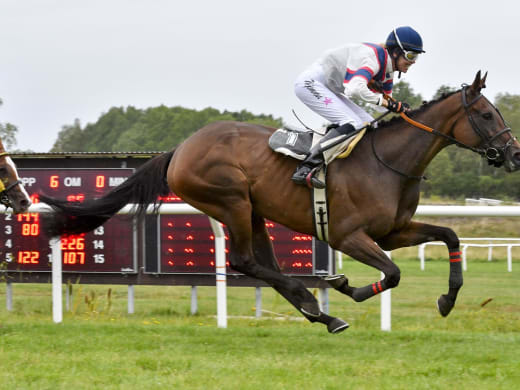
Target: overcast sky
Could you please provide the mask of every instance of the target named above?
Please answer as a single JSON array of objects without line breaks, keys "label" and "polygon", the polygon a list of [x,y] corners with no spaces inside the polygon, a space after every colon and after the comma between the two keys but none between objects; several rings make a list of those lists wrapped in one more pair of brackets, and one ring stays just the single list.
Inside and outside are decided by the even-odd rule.
[{"label": "overcast sky", "polygon": [[486,94],[492,100],[501,92],[520,94],[520,78],[518,68],[520,60],[520,6],[514,1],[379,1],[235,0],[204,1],[128,0],[0,0],[0,97],[4,103],[0,110],[0,122],[11,122],[19,128],[18,148],[42,152],[50,150],[63,125],[72,124],[77,117],[83,125],[94,122],[111,107],[131,105],[140,108],[163,105],[202,109],[209,106],[234,111],[245,109],[257,114],[271,114],[290,123],[297,123],[290,111],[294,108],[303,120],[314,127],[323,121],[298,102],[293,92],[293,82],[298,74],[326,50],[350,42],[383,42],[393,27],[409,24],[422,35],[426,52],[403,78],[425,99],[430,99],[442,83],[456,87],[465,82],[471,82],[478,70],[489,71]]}]

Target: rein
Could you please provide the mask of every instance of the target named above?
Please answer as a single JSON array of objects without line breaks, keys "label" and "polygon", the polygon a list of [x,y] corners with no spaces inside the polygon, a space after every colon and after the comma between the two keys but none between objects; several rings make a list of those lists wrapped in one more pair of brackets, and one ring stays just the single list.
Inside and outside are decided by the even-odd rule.
[{"label": "rein", "polygon": [[[472,128],[475,132],[483,141],[484,148],[473,147],[462,142],[453,137],[443,133],[428,126],[414,120],[409,117],[402,111],[399,115],[407,122],[417,128],[428,132],[434,135],[447,139],[451,144],[455,144],[460,147],[470,150],[488,159],[489,164],[493,164],[497,167],[501,166],[505,160],[506,151],[512,145],[516,138],[512,135],[510,127],[505,127],[490,138],[486,133],[480,129],[468,109],[484,95],[480,94],[468,103],[466,93],[467,85],[463,85],[461,94],[463,106]],[[394,172],[409,179],[418,180],[426,180],[426,176],[414,176],[400,171],[392,167],[382,160],[380,156],[376,153],[374,142],[375,135],[371,138],[372,150],[377,160],[383,165]],[[510,133],[510,140],[501,147],[494,147],[491,143],[504,133]],[[495,106],[488,101],[495,109],[505,124],[505,121],[500,112]],[[394,100],[393,98],[385,94],[385,98]]]},{"label": "rein", "polygon": [[437,136],[447,139],[451,143],[455,144],[460,147],[470,150],[481,155],[486,155],[483,149],[472,147],[459,141],[455,138],[432,128],[414,120],[409,117],[403,112],[401,112],[400,115],[405,121],[418,128],[426,131]]}]

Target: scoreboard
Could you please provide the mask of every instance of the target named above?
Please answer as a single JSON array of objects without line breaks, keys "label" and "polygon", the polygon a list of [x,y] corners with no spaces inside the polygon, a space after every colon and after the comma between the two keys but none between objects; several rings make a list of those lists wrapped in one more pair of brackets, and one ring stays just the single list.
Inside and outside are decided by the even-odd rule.
[{"label": "scoreboard", "polygon": [[[63,272],[136,272],[137,266],[135,242],[136,242],[136,224],[131,218],[118,215],[90,233],[61,238]],[[43,193],[49,196],[76,202],[99,197],[121,183],[133,173],[134,169],[19,169],[19,175],[33,202],[38,203],[38,194]],[[9,211],[0,216],[4,223],[0,230],[1,256],[5,270],[17,271],[50,272],[51,251],[48,238],[42,230],[38,213],[30,213],[14,215]]]},{"label": "scoreboard", "polygon": [[[171,215],[161,214],[156,217],[148,217],[147,237],[156,237],[158,262],[156,268],[146,268],[147,272],[172,273],[194,272],[203,273],[215,273],[215,252],[214,237],[208,217],[204,215]],[[313,274],[313,240],[311,236],[297,233],[270,221],[266,221],[266,226],[270,235],[281,271],[286,274]],[[162,199],[163,203],[182,203],[181,199],[172,194]],[[229,236],[225,225],[226,256],[229,252]],[[147,258],[155,258],[153,248],[147,248]],[[227,260],[227,273],[234,273]],[[155,225],[152,229],[149,225]]]},{"label": "scoreboard", "polygon": [[[86,234],[61,238],[63,272],[78,273],[111,273],[136,274],[141,270],[146,274],[215,274],[214,237],[207,215],[181,215],[161,214],[147,216],[143,222],[126,215],[117,215],[95,230]],[[120,184],[133,174],[134,168],[18,168],[19,175],[33,202],[37,203],[39,193],[73,202],[77,202],[100,197]],[[8,212],[0,215],[0,270],[12,272],[51,272],[49,239],[41,229],[39,214],[33,213],[15,215]],[[320,243],[313,240],[311,236],[297,233],[270,221],[265,221],[282,273],[302,276],[317,274],[316,248]],[[161,199],[164,204],[183,203],[181,199],[173,194]],[[223,226],[226,233],[226,252],[229,253],[227,229]],[[322,259],[321,271],[328,266]],[[228,273],[235,273],[228,267]]]}]

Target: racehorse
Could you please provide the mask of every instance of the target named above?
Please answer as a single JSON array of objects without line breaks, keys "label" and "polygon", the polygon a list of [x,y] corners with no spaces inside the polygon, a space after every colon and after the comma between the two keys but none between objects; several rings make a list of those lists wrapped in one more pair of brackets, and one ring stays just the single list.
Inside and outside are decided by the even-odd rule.
[{"label": "racehorse", "polygon": [[7,208],[11,207],[15,214],[26,212],[31,204],[30,197],[24,188],[20,179],[15,165],[13,161],[9,156],[9,154],[5,149],[2,141],[0,138],[0,203]]},{"label": "racehorse", "polygon": [[[520,146],[497,109],[481,93],[487,74],[482,79],[479,71],[472,84],[429,103],[410,113],[415,120],[429,126],[429,131],[424,131],[398,117],[380,124],[365,135],[348,158],[333,161],[328,168],[327,193],[329,208],[329,243],[331,247],[383,272],[385,276],[381,281],[359,288],[350,286],[346,277],[338,275],[327,278],[332,287],[360,302],[399,284],[400,270],[383,251],[434,241],[444,241],[450,252],[449,292],[438,299],[438,309],[444,317],[451,311],[462,283],[462,276],[458,236],[452,229],[411,221],[419,202],[421,177],[429,163],[440,150],[451,144],[465,147],[486,157],[490,162],[511,172],[520,168]],[[73,203],[41,196],[41,200],[52,207],[53,212],[43,216],[45,228],[51,236],[80,233],[92,230],[106,221],[127,203],[138,204],[134,212],[141,215],[151,203],[157,206],[158,195],[165,195],[171,190],[189,204],[226,225],[230,234],[230,266],[239,272],[265,281],[297,308],[309,321],[326,324],[329,332],[336,333],[348,328],[347,322],[321,312],[317,301],[301,282],[280,272],[265,223],[265,217],[304,234],[315,235],[309,192],[305,187],[296,185],[290,179],[297,161],[273,152],[268,146],[268,139],[275,129],[259,125],[233,122],[217,122],[203,127],[170,152],[158,156],[146,163],[125,182],[101,198],[80,203]]]}]

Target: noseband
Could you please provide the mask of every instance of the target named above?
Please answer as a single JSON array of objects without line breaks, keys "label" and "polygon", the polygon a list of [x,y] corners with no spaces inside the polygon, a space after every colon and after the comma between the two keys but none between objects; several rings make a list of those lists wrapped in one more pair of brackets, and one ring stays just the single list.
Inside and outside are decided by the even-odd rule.
[{"label": "noseband", "polygon": [[[21,180],[18,180],[6,186],[3,180],[0,180],[0,203],[6,207],[7,208],[11,207],[12,209],[12,203],[8,195],[9,191],[10,191],[16,187],[16,186],[21,184]],[[8,152],[2,152],[1,154],[0,152],[0,157],[8,156]]]}]

